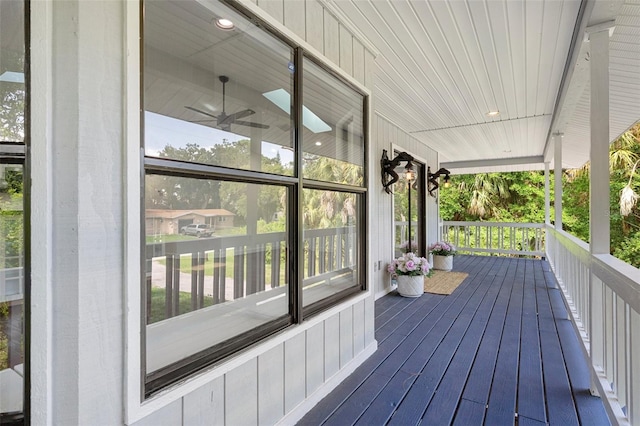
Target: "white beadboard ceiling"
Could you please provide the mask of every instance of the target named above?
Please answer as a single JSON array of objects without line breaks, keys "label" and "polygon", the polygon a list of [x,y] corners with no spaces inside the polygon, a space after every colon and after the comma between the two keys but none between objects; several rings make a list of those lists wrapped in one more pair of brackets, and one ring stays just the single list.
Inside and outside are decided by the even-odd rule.
[{"label": "white beadboard ceiling", "polygon": [[[374,92],[376,113],[394,123],[440,154],[440,161],[451,167],[453,173],[543,168],[544,153],[552,155],[550,136],[558,131],[564,134],[563,167],[579,167],[589,160],[589,109],[588,42],[583,42],[584,27],[615,19],[615,29],[610,40],[611,55],[611,140],[615,138],[640,118],[640,0],[612,1],[546,0],[521,1],[503,0],[369,0],[321,0],[326,7],[347,22],[378,51]],[[575,47],[571,50],[574,28],[578,35]],[[486,116],[493,109],[501,112],[497,117]],[[553,167],[553,158],[547,155],[547,159]]]}]

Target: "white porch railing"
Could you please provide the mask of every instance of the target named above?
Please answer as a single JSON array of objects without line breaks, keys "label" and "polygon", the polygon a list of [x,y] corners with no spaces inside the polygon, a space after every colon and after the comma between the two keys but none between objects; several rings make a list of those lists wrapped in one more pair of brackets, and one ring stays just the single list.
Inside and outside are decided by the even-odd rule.
[{"label": "white porch railing", "polygon": [[461,252],[480,254],[494,254],[545,257],[544,241],[545,233],[545,224],[519,223],[483,222],[443,221],[442,226],[442,236],[443,240],[452,244]]},{"label": "white porch railing", "polygon": [[591,255],[587,244],[564,232],[547,227],[547,250],[548,258],[571,311],[573,323],[581,336],[584,350],[590,362],[592,373],[592,388],[600,394],[611,419],[620,424],[640,425],[640,270],[610,255]]}]

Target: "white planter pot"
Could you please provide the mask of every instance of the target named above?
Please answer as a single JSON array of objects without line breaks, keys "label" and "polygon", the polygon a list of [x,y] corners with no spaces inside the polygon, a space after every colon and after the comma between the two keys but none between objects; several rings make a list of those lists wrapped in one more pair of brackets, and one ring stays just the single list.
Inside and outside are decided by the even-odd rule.
[{"label": "white planter pot", "polygon": [[397,275],[397,288],[398,292],[401,296],[408,297],[417,297],[421,296],[424,292],[424,275],[413,276],[401,275]]},{"label": "white planter pot", "polygon": [[453,267],[453,256],[448,256],[434,255],[433,258],[433,265],[434,269],[446,271],[451,271]]}]

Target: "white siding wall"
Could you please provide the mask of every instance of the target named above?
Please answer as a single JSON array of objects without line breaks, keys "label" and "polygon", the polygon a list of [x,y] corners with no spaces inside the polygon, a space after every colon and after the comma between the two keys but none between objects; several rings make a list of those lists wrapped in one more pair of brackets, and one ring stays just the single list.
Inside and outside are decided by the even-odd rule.
[{"label": "white siding wall", "polygon": [[[33,146],[32,163],[39,169],[33,173],[34,262],[33,347],[33,424],[126,424],[127,402],[137,401],[137,394],[127,395],[126,375],[140,373],[125,370],[127,334],[136,334],[135,326],[126,331],[126,308],[127,256],[125,229],[127,191],[133,190],[123,177],[126,146],[126,82],[123,76],[127,66],[125,2],[72,0],[64,2],[32,2],[33,50]],[[150,413],[137,421],[137,425],[254,424],[293,422],[375,350],[373,293],[367,298],[355,298],[284,333],[285,338],[277,337],[254,348],[255,356],[242,355],[236,367],[209,371],[210,380],[172,398],[171,390],[162,396],[162,404],[152,400],[136,411]],[[284,1],[258,0],[258,6],[364,85],[372,88],[374,65],[373,54],[316,0]],[[370,186],[378,191],[378,142],[372,138]],[[373,288],[380,277],[368,274]],[[372,229],[389,227],[372,222]],[[370,240],[368,250],[381,244]],[[377,195],[373,195],[369,205],[375,205]]]},{"label": "white siding wall", "polygon": [[[375,243],[369,255],[375,264],[379,260],[382,266],[380,271],[374,271],[374,280],[376,297],[380,297],[390,291],[390,277],[386,270],[386,266],[394,256],[392,195],[386,193],[382,188],[380,159],[383,148],[388,151],[390,158],[393,158],[393,146],[400,150],[405,151],[425,161],[434,173],[439,167],[437,152],[429,148],[388,120],[376,114],[373,118],[370,153],[370,172],[374,177],[374,181],[370,186],[371,207],[378,210],[371,212],[372,219],[371,228],[376,230]],[[425,228],[427,235],[427,244],[434,242],[438,239],[438,206],[435,198],[431,197],[427,194],[426,206],[427,210],[427,223]]]}]

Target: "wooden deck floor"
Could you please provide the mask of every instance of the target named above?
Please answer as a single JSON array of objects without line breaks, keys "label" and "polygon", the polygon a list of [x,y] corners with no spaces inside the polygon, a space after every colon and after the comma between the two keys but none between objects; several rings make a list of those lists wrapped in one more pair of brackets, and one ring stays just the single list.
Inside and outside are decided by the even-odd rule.
[{"label": "wooden deck floor", "polygon": [[454,270],[467,272],[470,276],[449,296],[426,294],[419,298],[403,298],[394,292],[376,301],[376,337],[380,349],[300,421],[299,425],[449,425],[544,425],[609,425],[601,399],[590,395],[588,370],[556,282],[547,262],[538,260],[472,256],[456,256]]}]

